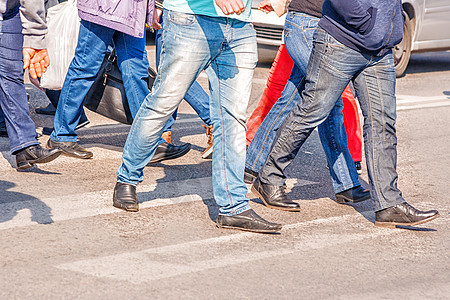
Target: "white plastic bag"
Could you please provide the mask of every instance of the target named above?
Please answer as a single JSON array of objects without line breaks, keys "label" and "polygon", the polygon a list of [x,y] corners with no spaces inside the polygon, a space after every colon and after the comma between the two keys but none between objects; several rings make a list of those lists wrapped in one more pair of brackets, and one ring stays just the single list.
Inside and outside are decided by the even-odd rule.
[{"label": "white plastic bag", "polygon": [[76,0],[69,0],[49,8],[47,14],[47,20],[48,32],[46,36],[47,49],[50,60],[50,64],[46,72],[42,75],[40,83],[41,87],[54,90],[61,90],[70,64],[74,56],[75,50],[77,43],[80,24],[80,19],[78,16],[78,11],[76,5]]}]

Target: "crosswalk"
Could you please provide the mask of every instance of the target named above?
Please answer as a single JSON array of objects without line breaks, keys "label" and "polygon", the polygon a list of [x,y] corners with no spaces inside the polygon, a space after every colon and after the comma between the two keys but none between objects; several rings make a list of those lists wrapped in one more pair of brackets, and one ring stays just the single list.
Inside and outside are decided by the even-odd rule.
[{"label": "crosswalk", "polygon": [[421,96],[401,95],[397,95],[397,111],[412,110],[416,109],[433,108],[450,106],[450,96],[446,95],[438,96]]}]

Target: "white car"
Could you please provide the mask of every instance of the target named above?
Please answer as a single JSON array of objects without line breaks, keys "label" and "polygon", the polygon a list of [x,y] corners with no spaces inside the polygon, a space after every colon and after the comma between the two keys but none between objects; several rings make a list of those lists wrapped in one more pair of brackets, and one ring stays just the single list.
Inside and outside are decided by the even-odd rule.
[{"label": "white car", "polygon": [[[450,50],[450,0],[403,0],[403,7],[406,17],[404,29],[404,37],[401,43],[394,48],[394,55],[396,66],[396,73],[398,77],[403,75],[407,67],[411,52],[418,52]],[[259,0],[253,0],[252,5],[252,12],[253,22],[257,35],[259,55],[260,60],[265,62],[273,60],[279,45],[281,44],[284,21],[284,17],[278,18],[274,12],[266,14],[258,10]]]}]

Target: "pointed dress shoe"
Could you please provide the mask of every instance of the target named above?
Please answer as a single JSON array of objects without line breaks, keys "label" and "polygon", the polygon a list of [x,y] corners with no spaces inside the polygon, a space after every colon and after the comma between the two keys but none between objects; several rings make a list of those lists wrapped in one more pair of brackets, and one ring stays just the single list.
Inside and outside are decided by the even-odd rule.
[{"label": "pointed dress shoe", "polygon": [[418,210],[412,206],[405,202],[405,203],[400,204],[375,212],[375,226],[390,228],[394,228],[397,226],[412,226],[424,223],[432,220],[440,216],[438,210],[422,211]]},{"label": "pointed dress shoe", "polygon": [[52,161],[61,155],[62,151],[58,149],[47,149],[43,148],[39,145],[34,145],[23,149],[19,151],[15,154],[16,160],[17,169],[26,169],[31,167],[35,164],[43,163],[47,163]]},{"label": "pointed dress shoe", "polygon": [[258,176],[253,184],[251,190],[258,198],[262,200],[265,205],[270,208],[287,211],[300,211],[300,204],[289,199],[285,193],[285,186],[278,186],[262,183]]},{"label": "pointed dress shoe", "polygon": [[191,144],[190,143],[186,143],[179,146],[175,146],[175,145],[165,142],[157,146],[155,153],[149,164],[151,164],[159,162],[166,160],[175,159],[180,157],[183,156],[188,153],[191,148]]},{"label": "pointed dress shoe", "polygon": [[139,211],[139,209],[136,191],[136,186],[131,184],[117,182],[114,189],[113,196],[113,206],[122,209],[126,211],[135,212]]},{"label": "pointed dress shoe", "polygon": [[281,224],[272,223],[267,221],[262,218],[251,209],[250,209],[239,214],[230,216],[228,215],[219,215],[217,218],[216,223],[219,228],[235,229],[260,233],[273,233],[277,232],[281,230],[282,226]]},{"label": "pointed dress shoe", "polygon": [[342,204],[349,202],[356,203],[364,201],[369,199],[370,197],[370,191],[366,189],[365,189],[361,186],[357,186],[350,189],[343,191],[339,193],[335,194],[336,200],[337,203]]},{"label": "pointed dress shoe", "polygon": [[88,159],[93,157],[93,153],[89,151],[88,151],[80,146],[75,142],[58,142],[51,139],[49,139],[47,145],[49,148],[56,149],[60,149],[63,153],[64,155],[77,158],[84,159]]}]

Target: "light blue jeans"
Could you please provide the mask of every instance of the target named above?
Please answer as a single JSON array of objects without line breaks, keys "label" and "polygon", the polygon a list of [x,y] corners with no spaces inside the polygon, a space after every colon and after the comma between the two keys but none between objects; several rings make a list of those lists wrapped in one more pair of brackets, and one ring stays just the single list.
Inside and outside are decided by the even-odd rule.
[{"label": "light blue jeans", "polygon": [[139,111],[129,133],[123,152],[123,162],[117,173],[118,181],[136,185],[143,180],[143,170],[154,154],[159,137],[167,120],[178,106],[189,88],[203,70],[206,71],[210,84],[210,115],[214,129],[213,136],[212,184],[215,201],[219,207],[219,214],[234,215],[250,209],[246,195],[247,189],[243,180],[246,153],[245,126],[246,111],[251,91],[252,78],[257,59],[256,34],[251,23],[239,21],[231,18],[210,17],[164,10],[163,44],[158,75],[150,95],[146,98]]},{"label": "light blue jeans", "polygon": [[[199,83],[196,80],[189,89],[186,94],[184,98],[189,105],[194,109],[202,121],[208,126],[212,124],[210,117],[209,104],[209,96],[203,89]],[[162,38],[163,30],[156,30],[155,40],[156,50],[156,61],[157,69],[159,66],[160,56],[164,42]],[[175,121],[177,114],[176,110],[173,115],[168,121],[165,126],[164,131],[171,131],[171,128]],[[160,24],[164,27],[164,22],[161,16]]]},{"label": "light blue jeans", "polygon": [[314,45],[308,66],[305,89],[302,94],[303,99],[290,113],[279,130],[278,137],[259,176],[265,182],[278,185],[283,183],[285,178],[284,172],[314,128],[326,120],[348,83],[353,82],[364,117],[363,133],[371,196],[374,203],[375,211],[390,207],[405,202],[400,191],[397,186],[397,175],[396,168],[397,152],[396,148],[397,142],[395,124],[396,119],[395,76],[394,60],[391,50],[381,56],[373,56],[361,53],[343,45],[318,26],[314,36]]},{"label": "light blue jeans", "polygon": [[75,56],[70,65],[63,85],[54,120],[54,129],[51,135],[51,140],[63,142],[73,142],[77,141],[76,127],[79,123],[83,110],[84,99],[89,89],[93,84],[109,45],[114,42],[119,68],[122,74],[123,82],[131,114],[134,118],[142,102],[149,93],[147,82],[149,64],[145,47],[145,38],[139,38],[90,22],[81,20],[78,42],[75,52]]},{"label": "light blue jeans", "polygon": [[[267,115],[257,131],[247,151],[246,168],[259,172],[263,166],[269,154],[278,130],[290,112],[301,100],[301,94],[303,90],[307,67],[312,48],[313,34],[317,26],[319,18],[307,14],[295,12],[289,12],[286,17],[284,32],[284,41],[287,50],[294,63],[290,77],[280,97]],[[337,193],[360,185],[357,172],[347,144],[347,137],[343,121],[342,104],[343,99],[339,98],[328,117],[318,128],[320,137],[327,160],[334,190]]]}]

